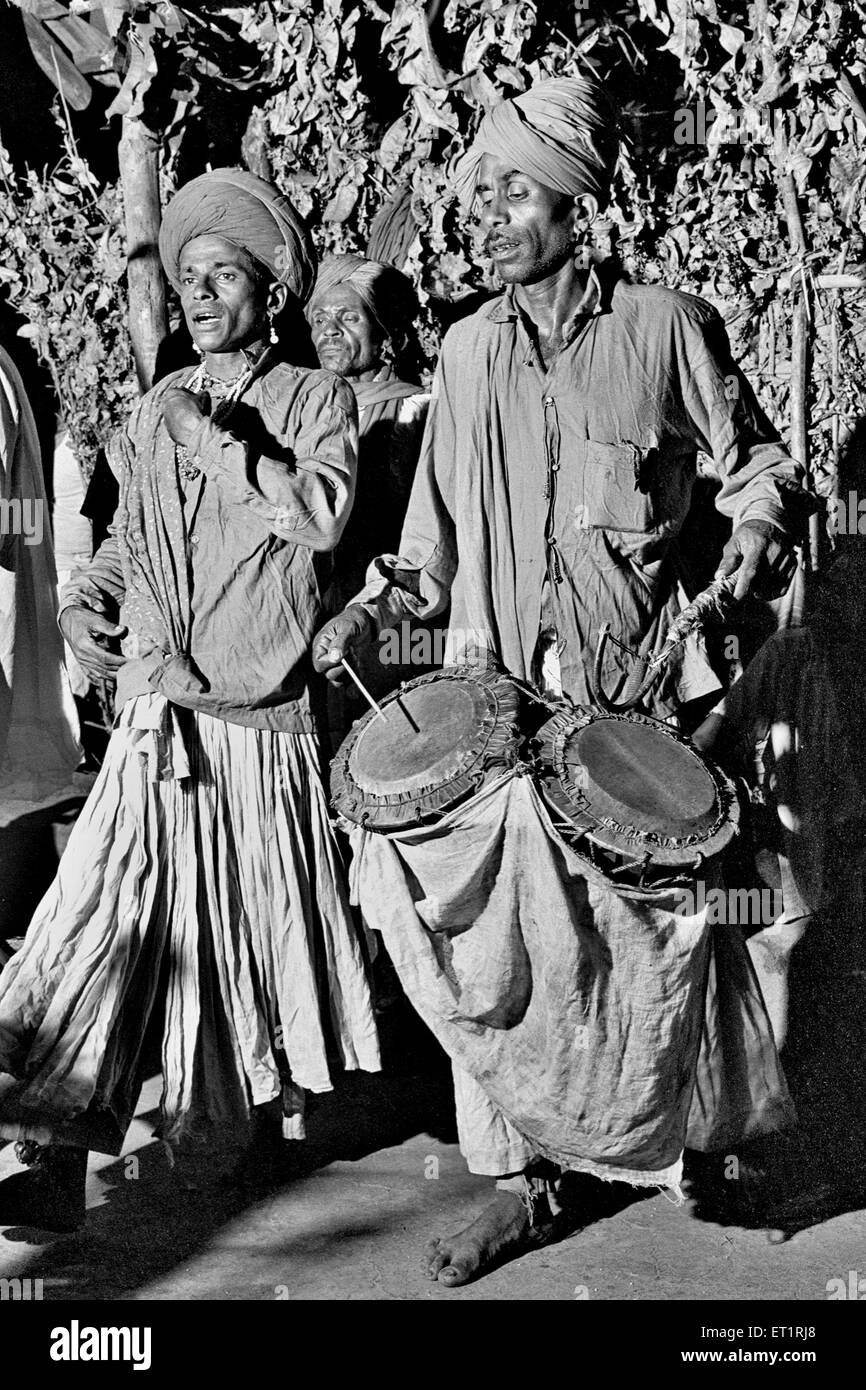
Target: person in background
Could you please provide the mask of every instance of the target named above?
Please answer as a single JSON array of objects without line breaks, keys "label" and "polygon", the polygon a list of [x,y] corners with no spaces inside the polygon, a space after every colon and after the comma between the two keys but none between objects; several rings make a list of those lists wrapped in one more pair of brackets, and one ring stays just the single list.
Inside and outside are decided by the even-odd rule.
[{"label": "person in background", "polygon": [[57,581],[49,511],[36,422],[18,370],[6,351],[0,346],[0,831],[21,817],[77,794],[71,779],[80,756],[76,715],[63,664],[63,642],[57,627]]},{"label": "person in background", "polygon": [[[356,397],[359,419],[359,451],[356,496],[352,514],[334,556],[334,574],[325,599],[327,611],[337,613],[364,582],[367,567],[374,557],[392,550],[399,539],[420,449],[430,395],[415,382],[419,357],[413,326],[419,307],[415,291],[407,277],[390,265],[349,254],[330,257],[323,262],[306,312],[319,365],[345,377]],[[434,631],[426,624],[406,622],[376,649],[358,655],[357,668],[366,687],[377,697],[432,666]],[[328,699],[329,722],[333,747],[339,746],[353,719],[365,711],[357,690],[330,688]],[[429,659],[411,664],[394,658],[409,655],[414,634],[424,626],[427,638],[414,652]]]},{"label": "person in background", "polygon": [[344,377],[353,390],[358,406],[359,450],[355,505],[334,557],[335,579],[331,596],[336,612],[362,585],[370,559],[393,548],[399,538],[420,449],[430,395],[413,379],[417,366],[417,346],[413,340],[413,325],[419,306],[411,282],[394,267],[356,255],[339,255],[323,260],[306,313],[320,366]]},{"label": "person in background", "polygon": [[320,773],[317,700],[309,648],[321,615],[320,574],[345,525],[354,495],[357,432],[354,396],[333,373],[295,368],[282,361],[270,324],[290,293],[303,303],[313,285],[316,264],[309,236],[291,204],[272,187],[240,169],[209,172],[186,185],[165,209],[159,251],[202,361],[172,374],[145,395],[109,451],[121,497],[110,534],[84,573],[63,591],[62,629],[89,677],[116,681],[116,721],[102,768],[23,947],[0,976],[0,1137],[27,1142],[19,1156],[34,1163],[0,1183],[0,1221],[69,1230],[83,1220],[87,1150],[118,1154],[140,1093],[147,1027],[161,1032],[163,1088],[159,1129],[161,1139],[227,1143],[261,1120],[254,1159],[304,1136],[304,1093],[330,1091],[333,1058],[349,1069],[379,1070],[378,1041],[366,976]]},{"label": "person in background", "polygon": [[846,1188],[861,1192],[866,1129],[863,1076],[866,1041],[866,705],[863,681],[863,654],[866,643],[866,540],[856,535],[842,540],[838,555],[814,583],[804,626],[773,633],[692,738],[696,744],[750,779],[756,789],[755,846],[759,879],[778,904],[776,919],[753,934],[748,943],[798,1113],[800,1130],[785,1152],[784,1184],[792,1203],[815,1202],[823,1188],[831,1202]]}]

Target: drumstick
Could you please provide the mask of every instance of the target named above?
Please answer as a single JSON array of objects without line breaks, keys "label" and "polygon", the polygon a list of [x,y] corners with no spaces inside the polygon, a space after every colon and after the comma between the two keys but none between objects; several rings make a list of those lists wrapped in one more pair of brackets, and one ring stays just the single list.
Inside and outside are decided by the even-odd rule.
[{"label": "drumstick", "polygon": [[[345,658],[341,658],[340,663],[377,715],[386,716],[388,712],[374,698],[364,685],[360,678]],[[415,733],[420,733],[420,729],[398,696],[392,703],[396,704],[408,722]]]}]

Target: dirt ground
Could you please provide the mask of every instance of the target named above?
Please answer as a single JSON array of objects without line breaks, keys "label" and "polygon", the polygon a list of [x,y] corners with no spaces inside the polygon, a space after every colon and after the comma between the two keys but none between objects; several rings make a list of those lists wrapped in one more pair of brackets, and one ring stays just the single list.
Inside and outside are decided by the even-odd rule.
[{"label": "dirt ground", "polygon": [[[692,1196],[678,1208],[666,1194],[638,1195],[618,1185],[588,1184],[584,1225],[559,1243],[515,1260],[463,1289],[450,1290],[423,1277],[420,1256],[427,1238],[460,1228],[486,1200],[492,1182],[469,1174],[457,1148],[449,1072],[440,1050],[404,1003],[389,1012],[384,1030],[386,1070],[381,1076],[349,1075],[340,1079],[334,1094],[313,1100],[306,1143],[292,1146],[276,1171],[259,1171],[252,1185],[240,1185],[230,1177],[238,1155],[202,1154],[172,1165],[165,1148],[151,1137],[159,1094],[159,1077],[148,1081],[122,1157],[90,1156],[87,1222],[75,1235],[58,1236],[23,1228],[0,1228],[0,1278],[40,1279],[45,1300],[576,1300],[826,1300],[830,1281],[866,1276],[866,1197],[832,1200],[782,1229],[750,1229],[710,1214]],[[9,914],[32,898],[38,873],[22,842],[7,841],[0,906]],[[0,1151],[0,1180],[18,1167],[11,1144]],[[62,850],[69,822],[54,830],[54,844]]]},{"label": "dirt ground", "polygon": [[[0,1276],[42,1279],[45,1300],[554,1300],[824,1300],[829,1281],[866,1268],[866,1211],[853,1211],[824,1220],[783,1240],[781,1233],[722,1225],[698,1218],[693,1200],[678,1208],[662,1193],[639,1198],[610,1187],[590,1224],[557,1245],[526,1255],[461,1290],[449,1290],[422,1277],[419,1256],[427,1237],[461,1226],[485,1200],[490,1181],[468,1174],[452,1136],[447,1072],[429,1069],[418,1074],[346,1078],[336,1094],[318,1100],[310,1119],[306,1153],[283,1174],[248,1192],[216,1177],[225,1162],[207,1158],[173,1167],[150,1131],[160,1084],[149,1082],[121,1159],[93,1156],[89,1171],[87,1224],[75,1235],[54,1237],[21,1228],[5,1228],[0,1236]],[[17,1167],[11,1147],[0,1153],[0,1178]]]}]

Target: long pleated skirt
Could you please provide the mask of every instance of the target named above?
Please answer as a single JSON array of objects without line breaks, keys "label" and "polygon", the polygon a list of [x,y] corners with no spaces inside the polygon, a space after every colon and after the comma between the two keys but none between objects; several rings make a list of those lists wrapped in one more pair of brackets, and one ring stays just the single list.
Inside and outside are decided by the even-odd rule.
[{"label": "long pleated skirt", "polygon": [[162,1138],[232,1138],[246,1125],[252,1108],[282,1096],[286,1135],[302,1137],[302,1093],[330,1090],[333,1066],[374,1071],[380,1066],[377,1038],[362,949],[350,913],[339,851],[330,825],[315,736],[255,730],[170,706],[155,694],[124,705],[97,782],[70,837],[56,880],[38,908],[22,948],[0,975],[0,1137],[74,1143],[117,1154],[135,1107],[146,1061],[145,1038],[161,1038],[163,1088],[158,1133]]}]

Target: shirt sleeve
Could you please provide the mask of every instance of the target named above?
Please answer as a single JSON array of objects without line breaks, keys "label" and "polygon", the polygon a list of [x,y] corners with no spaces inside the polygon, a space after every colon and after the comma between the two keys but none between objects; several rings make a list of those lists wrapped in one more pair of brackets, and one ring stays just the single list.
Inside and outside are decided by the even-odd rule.
[{"label": "shirt sleeve", "polygon": [[369,566],[366,585],[352,601],[363,604],[381,630],[401,622],[405,617],[431,618],[446,608],[457,567],[457,554],[454,509],[457,424],[452,379],[452,354],[446,337],[434,380],[417,464],[401,536],[399,554],[378,556]]},{"label": "shirt sleeve", "polygon": [[354,497],[357,465],[357,408],[351,387],[335,376],[327,381],[318,380],[301,392],[287,423],[287,449],[281,457],[269,457],[233,434],[231,430],[205,418],[197,428],[187,449],[208,477],[234,501],[254,511],[277,537],[317,551],[331,551],[336,545],[348,519]]},{"label": "shirt sleeve", "polygon": [[713,311],[704,318],[688,316],[682,343],[684,360],[680,363],[684,405],[700,449],[711,458],[715,475],[723,483],[715,504],[736,526],[755,521],[768,522],[793,535],[800,520],[814,508],[810,497],[804,488],[804,469],[792,459],[758,403],[750,385],[732,357],[727,334],[720,316]]}]

